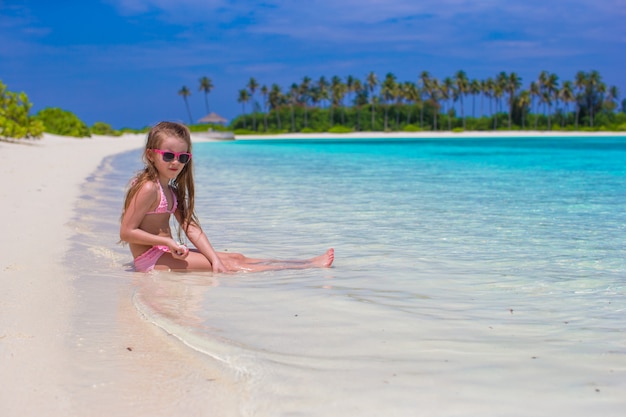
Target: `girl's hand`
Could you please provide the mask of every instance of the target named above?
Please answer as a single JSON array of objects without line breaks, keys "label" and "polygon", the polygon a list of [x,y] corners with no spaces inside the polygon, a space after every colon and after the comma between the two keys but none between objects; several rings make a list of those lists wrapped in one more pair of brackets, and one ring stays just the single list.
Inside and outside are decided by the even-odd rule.
[{"label": "girl's hand", "polygon": [[174,244],[170,246],[170,251],[173,257],[173,258],[182,260],[186,258],[187,257],[189,253],[189,249],[183,244],[179,244],[174,242]]},{"label": "girl's hand", "polygon": [[216,257],[216,260],[212,262],[213,273],[228,272],[229,272],[229,269],[224,266],[219,258],[220,257]]}]

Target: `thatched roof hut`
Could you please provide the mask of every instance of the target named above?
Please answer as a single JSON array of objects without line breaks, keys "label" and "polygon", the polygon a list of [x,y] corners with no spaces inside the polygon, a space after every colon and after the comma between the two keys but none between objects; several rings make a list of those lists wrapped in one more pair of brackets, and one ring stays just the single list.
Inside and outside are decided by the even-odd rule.
[{"label": "thatched roof hut", "polygon": [[211,112],[211,113],[197,121],[200,123],[223,124],[227,124],[227,119],[224,118],[214,112]]}]

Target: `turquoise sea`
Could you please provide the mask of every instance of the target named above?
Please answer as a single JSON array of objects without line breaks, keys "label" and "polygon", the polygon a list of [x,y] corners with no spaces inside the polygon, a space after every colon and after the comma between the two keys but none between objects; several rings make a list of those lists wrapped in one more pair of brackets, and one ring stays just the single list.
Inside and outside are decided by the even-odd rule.
[{"label": "turquoise sea", "polygon": [[141,166],[139,151],[109,158],[87,184],[77,219],[89,232],[79,233],[74,251],[92,257],[90,273],[114,281],[134,279],[133,301],[138,313],[182,342],[193,354],[220,362],[237,378],[243,416],[592,416],[622,416],[626,407],[626,157],[626,138],[560,138],[327,140],[202,142],[194,144],[197,213],[215,248],[253,256],[292,259],[308,258],[334,247],[337,255],[333,268],[229,275],[165,273],[138,274],[131,271],[129,250],[116,245],[122,196],[128,180]]}]

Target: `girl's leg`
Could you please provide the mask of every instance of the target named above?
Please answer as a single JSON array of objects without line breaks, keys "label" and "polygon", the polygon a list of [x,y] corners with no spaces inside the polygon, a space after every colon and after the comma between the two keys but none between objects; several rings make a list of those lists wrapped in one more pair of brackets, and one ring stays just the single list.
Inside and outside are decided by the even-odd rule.
[{"label": "girl's leg", "polygon": [[162,255],[157,262],[154,268],[156,270],[190,271],[212,271],[212,265],[206,257],[200,253],[194,250],[190,250],[188,256],[183,260],[177,259],[172,256],[171,253],[167,252]]},{"label": "girl's leg", "polygon": [[323,254],[316,257],[304,260],[285,260],[249,258],[239,253],[235,253],[217,252],[223,263],[234,270],[249,272],[257,272],[275,270],[294,269],[317,268],[327,268],[331,266],[334,260],[334,249],[331,248]]},{"label": "girl's leg", "polygon": [[[275,270],[292,269],[319,268],[327,268],[331,266],[334,260],[334,249],[331,248],[323,254],[316,257],[304,260],[285,260],[263,259],[250,258],[238,253],[234,253],[218,252],[218,255],[226,267],[233,271],[256,272]],[[208,259],[200,253],[194,250],[190,250],[188,256],[183,260],[173,258],[171,254],[166,252],[160,257],[155,266],[155,270],[194,271],[212,271],[212,266]]]}]

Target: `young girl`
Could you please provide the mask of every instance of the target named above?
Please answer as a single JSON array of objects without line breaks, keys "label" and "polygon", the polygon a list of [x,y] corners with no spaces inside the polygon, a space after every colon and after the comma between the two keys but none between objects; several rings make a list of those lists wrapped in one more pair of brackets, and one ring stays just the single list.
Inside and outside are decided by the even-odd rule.
[{"label": "young girl", "polygon": [[[146,166],[133,180],[127,193],[121,220],[120,235],[121,240],[128,243],[134,260],[135,270],[143,272],[154,270],[233,272],[240,271],[252,272],[285,269],[299,269],[315,267],[330,267],[334,259],[334,250],[331,248],[321,255],[307,260],[297,261],[285,261],[247,258],[243,254],[216,252],[200,226],[194,210],[194,188],[190,133],[186,126],[171,122],[160,122],[149,131],[143,156]],[[170,214],[174,215],[180,226],[178,237],[180,242],[180,229],[184,232],[196,249],[189,250],[185,245],[177,243],[172,237],[170,226]]]}]

